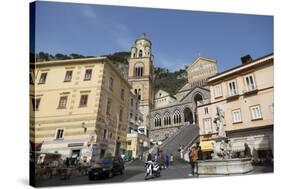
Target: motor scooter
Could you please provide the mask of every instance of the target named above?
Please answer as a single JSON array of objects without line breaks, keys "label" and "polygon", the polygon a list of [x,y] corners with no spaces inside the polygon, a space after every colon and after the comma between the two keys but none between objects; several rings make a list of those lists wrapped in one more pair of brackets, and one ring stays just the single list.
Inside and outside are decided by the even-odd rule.
[{"label": "motor scooter", "polygon": [[156,161],[152,162],[154,161],[147,161],[145,164],[145,169],[146,167],[145,174],[145,180],[154,176],[156,177],[160,177],[161,173],[161,169],[157,162]]}]

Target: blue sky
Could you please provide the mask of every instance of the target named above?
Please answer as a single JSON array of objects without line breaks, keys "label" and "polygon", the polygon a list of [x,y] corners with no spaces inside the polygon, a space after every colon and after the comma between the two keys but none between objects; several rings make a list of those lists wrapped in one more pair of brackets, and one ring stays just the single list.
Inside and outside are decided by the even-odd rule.
[{"label": "blue sky", "polygon": [[189,11],[183,10],[174,10],[143,8],[134,8],[114,6],[107,6],[84,4],[45,2],[37,2],[36,9],[36,52],[43,51],[53,54],[60,53],[68,54],[73,53],[77,53],[85,55],[100,55],[109,54],[120,51],[129,51],[134,44],[135,38],[136,40],[144,31],[152,42],[152,52],[154,56],[154,64],[174,71],[192,63],[199,55],[211,58],[217,59],[218,63],[218,69],[220,72],[240,64],[240,57],[249,53],[254,59],[273,52],[273,17],[269,16],[247,15]]}]

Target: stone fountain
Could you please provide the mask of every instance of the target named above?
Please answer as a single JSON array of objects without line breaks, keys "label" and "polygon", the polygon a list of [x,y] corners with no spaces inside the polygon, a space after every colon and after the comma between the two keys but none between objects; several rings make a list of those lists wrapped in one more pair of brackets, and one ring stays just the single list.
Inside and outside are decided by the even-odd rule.
[{"label": "stone fountain", "polygon": [[212,155],[212,159],[210,160],[199,160],[198,163],[198,174],[201,175],[224,175],[243,174],[247,173],[253,170],[253,167],[251,163],[251,158],[232,158],[233,153],[231,148],[231,144],[230,140],[226,137],[226,134],[224,128],[224,114],[221,108],[217,106],[217,112],[216,116],[214,120],[214,123],[216,123],[218,131],[218,135],[216,139],[215,140],[214,148],[214,152]]}]

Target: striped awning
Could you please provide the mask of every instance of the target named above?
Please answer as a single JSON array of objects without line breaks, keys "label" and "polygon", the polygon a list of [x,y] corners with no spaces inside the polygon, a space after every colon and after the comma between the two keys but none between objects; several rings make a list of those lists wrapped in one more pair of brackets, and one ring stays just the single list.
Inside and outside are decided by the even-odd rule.
[{"label": "striped awning", "polygon": [[203,152],[213,151],[214,150],[214,146],[216,142],[213,140],[209,140],[211,141],[204,141],[200,142],[200,145]]}]

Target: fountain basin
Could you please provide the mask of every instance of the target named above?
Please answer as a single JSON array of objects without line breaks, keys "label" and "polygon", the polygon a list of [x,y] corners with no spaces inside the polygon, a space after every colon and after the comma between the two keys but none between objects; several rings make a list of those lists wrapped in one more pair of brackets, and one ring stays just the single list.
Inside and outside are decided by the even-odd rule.
[{"label": "fountain basin", "polygon": [[244,174],[249,172],[253,170],[253,167],[251,163],[251,159],[249,158],[234,158],[232,159],[212,160],[199,160],[198,163],[198,174],[201,175],[223,175],[240,174]]}]

